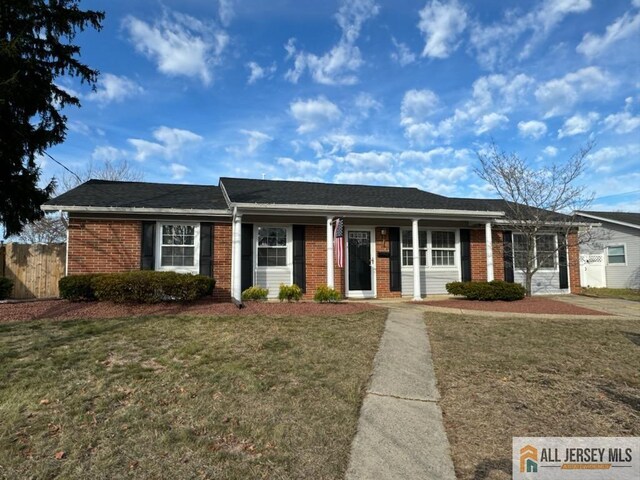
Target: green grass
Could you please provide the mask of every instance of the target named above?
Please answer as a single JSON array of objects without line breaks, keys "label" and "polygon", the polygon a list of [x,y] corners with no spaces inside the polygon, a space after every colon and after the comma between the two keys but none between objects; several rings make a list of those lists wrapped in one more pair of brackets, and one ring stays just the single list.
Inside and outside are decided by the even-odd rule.
[{"label": "green grass", "polygon": [[626,289],[604,288],[583,288],[582,293],[590,296],[594,296],[604,298],[616,298],[634,301],[640,301],[640,290],[636,289]]},{"label": "green grass", "polygon": [[543,320],[534,318],[502,319],[458,315],[428,314],[427,323],[448,437],[451,443],[457,479],[511,479],[511,443],[514,436],[640,436],[640,319],[615,319]]},{"label": "green grass", "polygon": [[[161,317],[53,322],[39,321],[0,325],[0,478],[70,479],[163,478],[341,478],[346,467],[351,440],[355,432],[360,404],[384,323],[384,310],[339,317],[270,318],[266,317]],[[57,452],[65,452],[62,459],[55,458]]]}]

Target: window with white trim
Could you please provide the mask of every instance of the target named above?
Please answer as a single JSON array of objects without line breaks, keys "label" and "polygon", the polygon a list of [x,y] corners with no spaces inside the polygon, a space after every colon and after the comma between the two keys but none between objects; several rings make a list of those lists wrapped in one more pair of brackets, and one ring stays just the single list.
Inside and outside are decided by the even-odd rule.
[{"label": "window with white trim", "polygon": [[[402,266],[413,266],[413,239],[411,230],[402,230]],[[419,239],[419,243],[420,265],[425,266],[427,265],[427,232],[422,230],[418,232]]]},{"label": "window with white trim", "polygon": [[257,233],[257,261],[258,267],[285,267],[287,264],[287,228],[283,227],[259,226]]},{"label": "window with white trim", "polygon": [[449,231],[431,231],[431,254],[432,266],[455,266],[455,261],[456,244],[455,239],[455,232]]},{"label": "window with white trim", "polygon": [[199,229],[197,225],[181,224],[160,224],[160,269],[170,269],[195,268],[198,257],[198,253],[196,249],[197,237],[199,234]]},{"label": "window with white trim", "polygon": [[624,245],[617,245],[615,246],[607,246],[607,263],[611,265],[622,264],[626,264],[626,260],[625,247]]},{"label": "window with white trim", "polygon": [[536,251],[536,259],[538,267],[542,269],[556,269],[556,254],[557,250],[556,245],[556,235],[552,234],[536,235],[535,247]]},{"label": "window with white trim", "polygon": [[533,260],[533,267],[543,269],[555,269],[557,265],[557,259],[556,234],[544,234],[536,235],[533,239],[533,245],[529,246],[529,236],[522,234],[514,233],[512,243],[514,267],[522,270],[526,269],[529,254]]}]

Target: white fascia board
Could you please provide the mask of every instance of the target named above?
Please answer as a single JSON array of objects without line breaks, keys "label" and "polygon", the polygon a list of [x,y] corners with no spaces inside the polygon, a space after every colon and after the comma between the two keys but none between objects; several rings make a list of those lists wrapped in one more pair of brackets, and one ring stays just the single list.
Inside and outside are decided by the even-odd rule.
[{"label": "white fascia board", "polygon": [[626,222],[618,221],[620,220],[615,220],[600,216],[593,215],[586,212],[576,211],[576,214],[584,217],[591,218],[600,222],[604,222],[611,223],[632,228],[636,229],[640,229],[640,225],[637,225]]},{"label": "white fascia board", "polygon": [[118,213],[141,214],[185,215],[223,216],[232,216],[229,210],[205,209],[189,209],[167,208],[128,207],[106,207],[84,206],[45,205],[41,207],[43,211],[63,211],[73,213]]},{"label": "white fascia board", "polygon": [[[551,221],[543,222],[542,225],[547,226],[563,226],[580,227],[594,225],[590,223],[578,222],[571,222]],[[499,225],[534,225],[538,222],[517,221],[505,219],[498,219],[494,222]]]},{"label": "white fascia board", "polygon": [[243,211],[243,213],[255,213],[259,214],[270,213],[284,215],[311,214],[357,215],[362,216],[387,216],[408,218],[423,217],[476,217],[489,218],[502,217],[506,214],[501,211],[484,211],[462,210],[438,209],[414,209],[379,207],[368,207],[341,205],[343,206],[321,205],[277,204],[234,203],[232,205]]}]

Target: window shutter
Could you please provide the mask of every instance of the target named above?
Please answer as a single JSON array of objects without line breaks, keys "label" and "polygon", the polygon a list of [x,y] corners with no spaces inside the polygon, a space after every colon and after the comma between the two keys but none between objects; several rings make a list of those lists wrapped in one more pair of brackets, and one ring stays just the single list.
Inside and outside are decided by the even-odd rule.
[{"label": "window shutter", "polygon": [[155,234],[156,222],[142,222],[141,243],[141,261],[140,266],[141,270],[155,270]]},{"label": "window shutter", "polygon": [[200,253],[199,274],[211,277],[213,274],[213,230],[213,224],[202,222],[200,225]]},{"label": "window shutter", "polygon": [[253,241],[253,224],[247,224],[243,223],[241,229],[241,291],[245,290],[253,285],[253,272],[254,268],[253,255],[254,248]]},{"label": "window shutter", "polygon": [[470,229],[461,229],[460,232],[461,258],[461,281],[472,281],[471,265]]},{"label": "window shutter", "polygon": [[504,270],[504,280],[510,283],[514,283],[514,276],[513,253],[513,237],[511,231],[503,231],[503,248]]},{"label": "window shutter", "polygon": [[293,283],[301,288],[302,292],[306,294],[306,282],[305,249],[305,225],[293,225],[292,229],[293,231]]},{"label": "window shutter", "polygon": [[567,259],[566,238],[565,234],[558,234],[558,250],[559,272],[559,289],[565,289],[569,288],[569,268]]},{"label": "window shutter", "polygon": [[390,291],[401,291],[401,257],[400,234],[400,228],[396,227],[392,227],[388,229],[389,233],[389,245],[390,249],[389,254]]}]

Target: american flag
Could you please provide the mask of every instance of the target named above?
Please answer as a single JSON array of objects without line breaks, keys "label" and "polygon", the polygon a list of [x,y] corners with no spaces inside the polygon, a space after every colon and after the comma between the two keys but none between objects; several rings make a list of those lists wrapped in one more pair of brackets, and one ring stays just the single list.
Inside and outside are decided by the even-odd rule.
[{"label": "american flag", "polygon": [[335,220],[334,231],[334,251],[335,259],[338,265],[338,267],[343,268],[344,266],[344,252],[343,245],[344,227],[344,223],[342,218],[338,218]]}]

